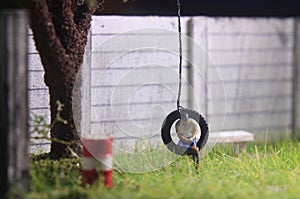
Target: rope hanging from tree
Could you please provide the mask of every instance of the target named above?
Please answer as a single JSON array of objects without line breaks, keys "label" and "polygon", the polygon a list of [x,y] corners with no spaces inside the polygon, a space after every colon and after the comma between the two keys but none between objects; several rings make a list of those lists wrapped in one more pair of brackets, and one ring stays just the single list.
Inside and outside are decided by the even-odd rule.
[{"label": "rope hanging from tree", "polygon": [[177,104],[177,108],[179,111],[181,107],[182,108],[180,104],[181,93],[182,81],[182,41],[181,24],[181,7],[180,0],[177,0],[177,9],[178,25],[179,49],[179,82],[178,93]]},{"label": "rope hanging from tree", "polygon": [[[180,101],[181,97],[182,79],[182,43],[181,20],[181,5],[180,0],[177,0],[177,6],[178,28],[179,50],[179,83],[178,88],[177,105],[177,109],[169,114],[165,119],[162,126],[161,131],[162,140],[169,150],[174,153],[180,155],[192,155],[196,163],[196,168],[198,167],[199,161],[199,152],[205,145],[208,139],[208,126],[206,122],[202,116],[197,112],[193,110],[184,108],[181,105]],[[200,127],[201,135],[197,138],[198,140],[191,143],[186,146],[183,146],[181,141],[187,141],[184,139],[180,140],[176,145],[173,140],[171,134],[171,130],[173,123],[177,121],[176,125],[176,131],[177,135],[181,132],[177,132],[179,123],[182,119],[183,114],[187,114],[188,120],[192,120]],[[178,136],[179,140],[181,136]]]}]

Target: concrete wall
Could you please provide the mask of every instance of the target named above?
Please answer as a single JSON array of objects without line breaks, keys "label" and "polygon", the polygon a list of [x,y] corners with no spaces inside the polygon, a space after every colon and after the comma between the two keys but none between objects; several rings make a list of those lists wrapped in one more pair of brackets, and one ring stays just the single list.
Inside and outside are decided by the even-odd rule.
[{"label": "concrete wall", "polygon": [[[224,129],[245,129],[256,133],[256,138],[264,139],[265,133],[268,132],[276,137],[278,132],[281,135],[290,130],[292,118],[292,109],[293,62],[294,50],[293,52],[294,28],[293,19],[254,19],[240,18],[236,19],[224,18],[209,18],[207,21],[207,49],[208,53],[218,69],[224,82],[215,82],[213,73],[208,68],[208,84],[213,84],[212,88],[215,89],[223,83],[226,95],[226,121],[224,125]],[[208,111],[211,117],[219,117],[218,111],[211,111],[213,107],[209,106]],[[207,100],[215,100],[217,105],[225,100],[221,98]],[[219,109],[216,105],[214,109]]]},{"label": "concrete wall", "polygon": [[[183,106],[192,108],[198,111],[206,117],[212,130],[223,130],[244,129],[255,133],[257,139],[264,139],[267,132],[272,137],[279,137],[290,132],[292,121],[294,46],[294,19],[232,18],[186,17],[182,19],[183,39],[183,84],[181,101]],[[171,111],[175,109],[178,89],[178,48],[177,19],[170,17],[142,17],[94,16],[92,26],[90,43],[91,47],[91,71],[90,84],[91,88],[90,121],[90,133],[104,132],[123,139],[130,137],[159,137],[161,124],[165,116]],[[48,91],[43,82],[43,72],[39,57],[36,51],[30,33],[29,38],[30,47],[29,52],[29,93],[31,117],[35,114],[43,114],[49,122],[49,102]],[[45,141],[34,141],[38,147],[44,146]]]},{"label": "concrete wall", "polygon": [[[28,79],[29,77],[28,87],[29,109],[30,109],[29,118],[30,131],[32,131],[36,123],[34,121],[35,115],[43,116],[48,124],[50,123],[50,113],[49,108],[50,110],[49,102],[50,104],[48,88],[46,86],[44,82],[44,72],[43,67],[41,63],[40,57],[37,51],[33,40],[33,36],[31,31],[29,31],[28,40],[29,38],[28,62],[29,70]],[[31,139],[31,143],[30,152],[49,151],[50,149],[49,141],[45,140],[41,140]],[[38,136],[35,134],[31,134],[31,137]]]}]

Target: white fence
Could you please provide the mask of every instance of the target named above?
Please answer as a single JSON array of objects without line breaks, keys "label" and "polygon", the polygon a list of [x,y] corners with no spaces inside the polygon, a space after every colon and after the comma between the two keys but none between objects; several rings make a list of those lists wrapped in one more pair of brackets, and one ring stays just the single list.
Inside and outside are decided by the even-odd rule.
[{"label": "white fence", "polygon": [[[257,139],[263,139],[266,133],[278,137],[290,132],[296,109],[295,91],[300,89],[294,86],[297,79],[294,74],[297,61],[295,47],[295,19],[235,18],[185,17],[183,21],[183,84],[181,101],[183,106],[192,108],[197,110],[207,118],[211,131],[220,130],[245,129],[255,133]],[[95,16],[93,20],[90,41],[90,64],[85,64],[85,70],[90,70],[90,77],[86,77],[86,81],[90,82],[90,98],[87,104],[89,115],[84,119],[90,124],[88,129],[92,134],[100,131],[113,134],[116,138],[123,139],[130,137],[159,137],[161,124],[166,114],[175,109],[178,85],[178,49],[177,20],[173,17],[130,17],[108,16]],[[43,82],[43,71],[38,54],[35,50],[31,34],[30,38],[29,63],[29,97],[31,116],[32,121],[33,114],[44,115],[49,122],[49,101],[48,90]],[[48,150],[49,145],[46,141],[33,141],[32,150],[44,149]]]}]

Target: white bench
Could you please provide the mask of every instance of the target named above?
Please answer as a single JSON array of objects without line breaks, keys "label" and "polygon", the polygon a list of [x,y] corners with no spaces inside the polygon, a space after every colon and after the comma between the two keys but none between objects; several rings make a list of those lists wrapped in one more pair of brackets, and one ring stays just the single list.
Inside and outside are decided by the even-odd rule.
[{"label": "white bench", "polygon": [[234,148],[233,148],[235,153],[237,154],[243,150],[246,146],[248,142],[254,141],[254,135],[251,133],[246,131],[240,130],[237,130],[233,131],[226,131],[214,132],[210,132],[209,136],[208,143],[215,144],[213,143],[220,144],[233,144]]}]

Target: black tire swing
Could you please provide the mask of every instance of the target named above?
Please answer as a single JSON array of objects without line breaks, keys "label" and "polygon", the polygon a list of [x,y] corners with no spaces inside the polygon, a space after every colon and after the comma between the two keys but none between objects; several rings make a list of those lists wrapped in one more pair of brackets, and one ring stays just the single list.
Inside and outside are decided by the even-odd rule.
[{"label": "black tire swing", "polygon": [[198,123],[200,127],[201,133],[200,139],[197,142],[197,146],[199,150],[203,149],[203,148],[207,142],[209,133],[208,132],[208,126],[206,122],[202,116],[197,112],[193,110],[187,109],[180,109],[172,112],[166,117],[163,123],[161,130],[161,136],[164,143],[171,152],[173,152],[178,155],[196,155],[196,152],[190,148],[186,148],[182,146],[175,144],[175,143],[172,138],[171,133],[171,128],[176,121],[180,119],[181,116],[180,111],[183,111],[189,114],[189,118],[193,119]]},{"label": "black tire swing", "polygon": [[197,142],[197,146],[201,151],[207,142],[209,133],[208,130],[208,126],[206,122],[202,116],[197,112],[193,110],[189,109],[182,108],[180,105],[181,88],[182,72],[182,52],[181,29],[181,25],[180,16],[181,18],[180,9],[181,11],[180,4],[180,0],[177,0],[178,12],[178,22],[179,44],[179,86],[177,104],[177,109],[170,113],[165,119],[162,125],[161,130],[161,135],[163,142],[167,147],[170,151],[178,155],[192,155],[194,160],[196,157],[196,161],[199,165],[199,155],[197,151],[191,149],[192,143],[189,148],[184,147],[177,144],[173,141],[171,134],[171,129],[174,123],[181,118],[181,110],[188,114],[188,117],[194,120],[199,124],[201,132],[200,138]]}]

